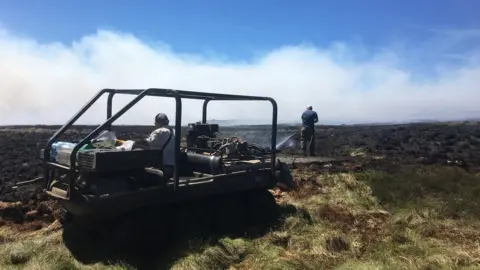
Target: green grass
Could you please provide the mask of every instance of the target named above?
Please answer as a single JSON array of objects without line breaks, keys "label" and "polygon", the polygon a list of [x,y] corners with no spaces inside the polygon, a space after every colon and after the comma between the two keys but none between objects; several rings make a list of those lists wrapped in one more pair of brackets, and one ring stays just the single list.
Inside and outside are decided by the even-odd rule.
[{"label": "green grass", "polygon": [[[279,198],[282,206],[293,205],[302,211],[286,216],[280,227],[258,239],[224,238],[214,244],[207,244],[200,241],[192,242],[173,263],[172,269],[368,269],[480,269],[480,176],[471,175],[458,168],[430,166],[405,168],[394,174],[373,171],[354,174],[342,174],[320,175],[305,169],[294,170],[295,177],[300,184],[301,190],[284,194]],[[134,269],[126,265],[105,265],[101,264],[83,265],[75,261],[63,245],[59,230],[47,230],[28,234],[19,234],[2,227],[0,231],[0,269]],[[164,269],[160,261],[148,269]]]}]

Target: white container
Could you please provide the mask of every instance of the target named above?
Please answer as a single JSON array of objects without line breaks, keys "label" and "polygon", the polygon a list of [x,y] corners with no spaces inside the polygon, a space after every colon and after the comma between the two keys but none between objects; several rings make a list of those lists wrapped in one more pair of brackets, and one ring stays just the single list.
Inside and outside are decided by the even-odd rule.
[{"label": "white container", "polygon": [[70,155],[73,149],[76,145],[75,143],[63,142],[56,142],[56,143],[52,145],[52,159],[58,163],[61,164],[66,165],[70,165]]}]

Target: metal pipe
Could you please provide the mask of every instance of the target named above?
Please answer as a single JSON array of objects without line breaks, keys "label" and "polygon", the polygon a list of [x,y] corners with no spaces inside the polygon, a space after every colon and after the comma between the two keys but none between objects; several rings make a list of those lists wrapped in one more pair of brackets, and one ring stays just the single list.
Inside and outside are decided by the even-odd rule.
[{"label": "metal pipe", "polygon": [[[243,100],[269,100],[272,105],[272,126],[271,130],[272,134],[271,139],[271,172],[273,176],[275,175],[276,167],[276,153],[275,149],[276,147],[277,129],[278,107],[276,102],[273,98],[267,97],[249,97]],[[203,104],[202,122],[206,124],[206,116],[207,106],[210,100],[206,99]],[[240,98],[245,96],[237,96]],[[181,93],[185,92],[186,91],[182,91]]]},{"label": "metal pipe", "polygon": [[97,135],[109,125],[116,120],[121,116],[128,110],[145,96],[148,90],[147,88],[143,91],[133,99],[114,115],[108,119],[102,124],[95,129],[88,135],[81,140],[72,150],[70,157],[70,170],[74,171],[76,166],[76,155],[79,149],[83,146],[95,136]]},{"label": "metal pipe", "polygon": [[[107,121],[112,115],[113,98],[115,94],[115,92],[110,92],[107,99]],[[111,124],[106,128],[110,131],[111,131]]]},{"label": "metal pipe", "polygon": [[[50,161],[50,152],[53,142],[69,128],[80,117],[105,93],[110,93],[107,102],[107,120],[79,142],[73,149],[71,153],[69,171],[70,169],[70,188],[73,189],[73,185],[76,165],[76,155],[79,149],[100,132],[105,129],[111,129],[111,124],[145,96],[147,95],[151,96],[172,97],[176,98],[176,121],[175,134],[176,132],[175,143],[176,152],[175,160],[174,183],[175,191],[178,187],[179,181],[178,169],[180,161],[179,159],[181,136],[182,97],[189,99],[203,99],[204,103],[202,117],[202,122],[206,123],[208,102],[211,100],[269,100],[272,104],[273,108],[272,129],[272,154],[271,152],[272,165],[271,169],[273,175],[275,172],[275,157],[276,151],[274,151],[276,145],[277,121],[277,116],[278,110],[276,101],[272,98],[266,97],[235,95],[198,92],[180,90],[153,88],[147,89],[133,89],[129,90],[107,89],[102,89],[73,117],[50,138],[44,151],[44,162]],[[120,110],[116,114],[112,115],[112,111],[113,95],[116,94],[131,94],[138,95]],[[47,180],[45,185],[48,186],[51,177],[49,177],[51,169],[45,163],[44,170],[44,175]]]},{"label": "metal pipe", "polygon": [[181,130],[182,108],[182,101],[180,96],[177,92],[176,90],[170,90],[171,92],[174,96],[176,101],[176,105],[175,138],[175,151],[174,172],[174,191],[177,191],[179,184],[179,174],[180,154],[181,134]]},{"label": "metal pipe", "polygon": [[208,103],[209,103],[211,99],[205,99],[203,103],[202,116],[202,123],[205,124],[207,123],[207,109]]},{"label": "metal pipe", "polygon": [[[79,142],[72,150],[70,157],[70,170],[74,171],[76,167],[76,155],[79,149],[108,126],[110,125],[137,103],[145,96],[150,92],[157,90],[153,88],[149,88],[144,90],[115,114],[111,117],[105,122],[94,130],[88,135]],[[178,188],[178,180],[179,176],[178,172],[179,162],[179,154],[180,150],[181,136],[176,134],[181,134],[181,127],[182,105],[181,98],[175,90],[163,90],[170,92],[171,95],[175,97],[176,101],[176,121],[175,134],[176,132],[175,141],[175,146],[176,150],[175,161],[174,180],[175,188]]]},{"label": "metal pipe", "polygon": [[101,96],[107,92],[111,92],[111,89],[102,89],[86,104],[70,119],[49,139],[46,146],[44,150],[44,173],[43,171],[45,182],[45,188],[48,188],[51,180],[50,173],[51,168],[46,165],[45,163],[50,161],[50,155],[51,147],[54,141],[58,139],[68,128],[72,126],[74,122],[78,120]]},{"label": "metal pipe", "polygon": [[[230,94],[225,94],[211,93],[191,91],[156,88],[151,88],[155,90],[148,95],[152,96],[173,97],[168,91],[176,91],[182,98],[191,99],[199,99],[203,100],[207,99],[216,100],[246,100],[244,101],[253,100],[267,100],[269,97],[255,96],[236,95]],[[142,89],[126,89],[124,90],[116,90],[116,93],[129,94],[137,95],[142,92]]]},{"label": "metal pipe", "polygon": [[275,177],[276,167],[276,150],[275,152],[276,145],[277,129],[277,125],[278,107],[276,101],[272,98],[268,98],[268,99],[271,103],[273,108],[272,111],[272,126],[271,130],[272,134],[271,141],[271,152],[272,150],[271,157],[271,169],[272,177]]},{"label": "metal pipe", "polygon": [[79,118],[98,100],[104,93],[112,91],[109,89],[102,89],[85,105],[64,125],[50,138],[45,148],[44,153],[44,160],[48,162],[50,158],[50,154],[51,146],[56,139],[65,132],[68,128],[72,126],[75,121]]}]

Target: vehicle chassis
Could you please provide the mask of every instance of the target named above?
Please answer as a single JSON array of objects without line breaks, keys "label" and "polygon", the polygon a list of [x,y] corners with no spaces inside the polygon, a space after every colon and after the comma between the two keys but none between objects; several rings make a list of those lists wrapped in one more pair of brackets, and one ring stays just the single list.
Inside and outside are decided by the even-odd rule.
[{"label": "vehicle chassis", "polygon": [[[61,205],[70,213],[75,216],[98,219],[107,219],[138,208],[154,205],[159,205],[213,195],[219,195],[232,192],[267,189],[273,188],[280,178],[282,167],[280,161],[276,159],[277,111],[277,103],[273,98],[267,97],[210,93],[168,89],[150,88],[148,89],[131,89],[127,90],[115,89],[105,89],[101,90],[49,139],[47,144],[43,150],[44,186],[48,195],[59,200]],[[173,179],[167,179],[166,185],[158,185],[126,193],[108,194],[101,196],[95,196],[88,194],[83,194],[76,189],[75,180],[82,172],[76,168],[77,153],[81,147],[88,143],[103,130],[111,130],[113,122],[120,117],[137,103],[146,96],[167,97],[175,98],[176,104],[175,129],[175,161]],[[201,174],[195,173],[194,177],[183,177],[179,169],[182,164],[181,155],[181,135],[182,99],[192,99],[203,100],[202,123],[207,123],[207,107],[210,101],[269,101],[273,107],[271,129],[271,148],[266,159],[251,166],[245,166],[241,169],[234,171],[216,174]],[[104,94],[108,94],[107,104],[106,121],[88,134],[74,147],[70,156],[70,167],[50,160],[50,152],[52,145],[69,128]],[[137,95],[130,102],[113,115],[112,111],[113,98],[117,94]],[[60,173],[66,176],[64,182],[54,184],[54,179]],[[149,171],[162,176],[161,170],[152,169]]]}]

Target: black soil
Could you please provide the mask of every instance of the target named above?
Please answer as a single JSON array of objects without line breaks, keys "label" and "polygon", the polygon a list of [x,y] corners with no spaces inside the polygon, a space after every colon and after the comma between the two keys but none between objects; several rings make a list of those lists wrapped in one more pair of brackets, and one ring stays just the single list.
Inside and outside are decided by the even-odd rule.
[{"label": "black soil", "polygon": [[[298,133],[294,138],[296,147],[285,150],[282,155],[292,169],[298,168],[321,172],[328,171],[356,171],[368,169],[379,169],[385,171],[393,171],[404,165],[415,164],[441,164],[451,166],[457,166],[474,173],[480,173],[480,123],[421,124],[380,126],[318,126],[316,132],[316,153],[318,157],[312,158],[296,158],[300,154]],[[129,233],[120,230],[118,235],[128,235],[134,231],[147,232],[146,236],[134,236],[140,242],[130,246],[140,247],[145,246],[148,250],[141,250],[144,256],[153,245],[157,251],[158,246],[174,241],[178,244],[179,236],[190,237],[189,233],[216,242],[214,235],[237,234],[254,236],[262,233],[255,231],[255,225],[245,232],[246,223],[236,229],[242,220],[258,220],[273,212],[267,196],[262,197],[268,201],[250,201],[251,207],[234,205],[241,200],[235,199],[208,198],[203,202],[186,202],[163,211],[148,209],[138,211],[137,216],[115,221],[116,225],[125,225]],[[42,172],[41,163],[37,156],[37,143],[45,144],[58,127],[34,126],[30,127],[0,127],[0,226],[9,226],[21,230],[37,230],[48,225],[60,216],[60,209],[54,201],[50,200],[38,189],[29,188],[13,189],[16,182],[37,178]],[[150,269],[149,260],[135,256],[128,259],[123,257],[128,253],[117,253],[110,241],[102,241],[101,234],[93,234],[71,226],[67,223],[63,229],[64,243],[78,260],[85,263],[103,261],[121,260],[137,266],[138,269]],[[225,136],[240,136],[248,141],[268,146],[271,133],[268,126],[255,126],[251,127],[221,127]],[[154,128],[147,126],[121,126],[114,129],[121,140],[145,138]],[[79,140],[91,131],[92,127],[82,126],[69,130],[61,140],[72,141]],[[166,259],[164,265],[167,269],[172,259],[182,256],[181,249],[171,249],[165,245],[164,255]],[[278,142],[296,131],[296,127],[278,127]],[[296,190],[297,196],[312,194],[312,189],[307,187]],[[285,214],[298,210],[291,206],[281,206],[280,212]],[[337,209],[323,209],[318,214],[327,219],[329,214]],[[125,220],[138,220],[145,217],[145,222],[124,223]],[[162,236],[169,235],[171,239],[153,239],[152,235]],[[263,204],[264,212],[257,209]],[[132,230],[131,225],[141,226]],[[194,229],[182,226],[190,224]],[[206,209],[215,209],[214,213]],[[249,218],[245,215],[257,215]],[[183,243],[191,244],[191,240]],[[256,196],[246,196],[251,199]],[[336,246],[333,242],[328,245]]]},{"label": "black soil", "polygon": [[[473,172],[480,172],[480,123],[442,123],[440,124],[419,124],[380,126],[319,126],[316,130],[316,148],[317,156],[326,157],[343,160],[339,165],[333,162],[328,169],[334,169],[341,165],[341,169],[358,170],[370,167],[374,168],[387,166],[393,169],[399,164],[415,163],[430,164],[445,164],[453,166],[459,166]],[[20,224],[36,217],[49,222],[56,213],[54,207],[38,189],[12,189],[16,182],[34,179],[42,174],[41,164],[36,151],[37,143],[45,144],[58,127],[40,126],[20,127],[0,127],[0,203],[0,222]],[[242,127],[221,127],[221,131],[226,135],[234,135],[241,136],[247,140],[269,146],[270,130],[269,126],[244,126]],[[145,138],[154,128],[149,126],[119,126],[114,128],[118,137],[125,140]],[[79,140],[93,129],[87,126],[79,126],[68,131],[62,140],[72,141]],[[277,142],[296,131],[296,127],[285,127],[279,126]],[[299,136],[293,138],[298,146],[284,151],[289,155],[299,155]],[[311,170],[325,170],[325,165],[309,165]],[[21,206],[8,202],[21,202]]]}]

